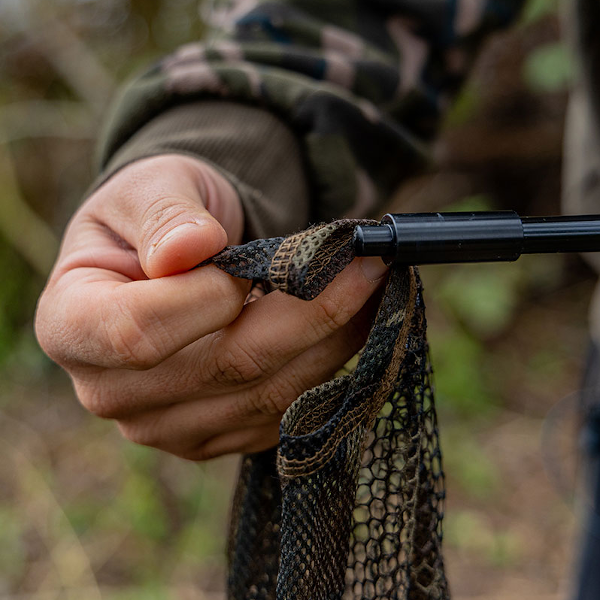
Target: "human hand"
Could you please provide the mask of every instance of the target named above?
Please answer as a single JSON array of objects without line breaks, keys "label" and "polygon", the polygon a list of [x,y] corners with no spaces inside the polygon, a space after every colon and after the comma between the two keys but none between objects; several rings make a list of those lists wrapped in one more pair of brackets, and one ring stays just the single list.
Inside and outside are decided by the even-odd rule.
[{"label": "human hand", "polygon": [[65,234],[57,262],[39,302],[35,330],[43,350],[69,373],[80,401],[92,414],[116,420],[123,435],[134,442],[155,447],[191,460],[203,460],[231,452],[255,452],[276,445],[282,412],[304,391],[328,379],[363,346],[374,305],[368,300],[383,280],[386,268],[379,259],[356,259],[317,299],[307,302],[275,292],[244,306],[251,282],[233,278],[212,265],[192,269],[227,245],[241,242],[244,212],[234,189],[215,169],[191,157],[168,155],[138,161],[122,169],[95,192],[75,214]]}]

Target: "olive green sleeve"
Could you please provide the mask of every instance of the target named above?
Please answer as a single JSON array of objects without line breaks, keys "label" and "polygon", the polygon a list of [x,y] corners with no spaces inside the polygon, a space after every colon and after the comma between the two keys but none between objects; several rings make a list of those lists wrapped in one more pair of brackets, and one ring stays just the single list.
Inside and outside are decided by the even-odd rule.
[{"label": "olive green sleeve", "polygon": [[246,219],[245,238],[272,237],[304,228],[313,218],[310,212],[309,195],[298,141],[288,127],[274,115],[261,109],[231,102],[206,100],[188,103],[170,108],[137,131],[110,159],[95,185],[99,185],[125,166],[141,158],[174,153],[188,155],[211,164],[227,178],[236,190],[242,202]]}]

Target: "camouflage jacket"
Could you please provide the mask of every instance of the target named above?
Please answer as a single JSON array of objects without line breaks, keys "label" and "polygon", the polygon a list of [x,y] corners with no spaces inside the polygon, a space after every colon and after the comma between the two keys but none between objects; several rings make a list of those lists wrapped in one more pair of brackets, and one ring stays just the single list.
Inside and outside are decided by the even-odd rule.
[{"label": "camouflage jacket", "polygon": [[511,23],[525,0],[228,0],[216,0],[207,18],[212,32],[206,41],[185,45],[126,85],[113,110],[101,145],[100,158],[104,178],[134,159],[174,151],[200,157],[216,166],[235,185],[246,213],[246,237],[278,235],[335,217],[375,215],[396,186],[427,162],[427,144],[435,136],[441,116],[467,74],[482,40],[492,31]]}]

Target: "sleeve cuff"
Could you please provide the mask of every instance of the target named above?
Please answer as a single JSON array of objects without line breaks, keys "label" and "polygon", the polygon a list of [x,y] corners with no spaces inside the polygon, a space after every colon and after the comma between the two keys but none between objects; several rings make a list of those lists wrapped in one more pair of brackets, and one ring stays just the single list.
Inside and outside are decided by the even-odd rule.
[{"label": "sleeve cuff", "polygon": [[304,170],[299,142],[290,129],[271,113],[261,109],[233,102],[217,101],[198,101],[169,109],[138,131],[115,153],[94,184],[94,188],[99,187],[123,167],[137,160],[163,154],[181,154],[197,158],[211,165],[229,181],[239,194],[245,214],[245,241],[258,238],[279,236],[304,228],[309,224],[310,206],[309,192]]}]

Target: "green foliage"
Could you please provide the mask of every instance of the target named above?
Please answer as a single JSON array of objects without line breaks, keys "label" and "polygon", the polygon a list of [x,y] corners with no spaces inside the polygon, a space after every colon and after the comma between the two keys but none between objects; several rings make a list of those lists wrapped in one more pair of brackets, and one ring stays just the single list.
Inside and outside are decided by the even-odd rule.
[{"label": "green foliage", "polygon": [[149,581],[140,586],[106,593],[101,596],[107,600],[170,600],[170,596],[168,590],[164,585],[157,582]]},{"label": "green foliage", "polygon": [[3,574],[11,573],[11,577],[19,578],[25,568],[27,555],[23,537],[25,524],[19,517],[18,512],[8,507],[0,506],[0,530],[2,533],[2,544],[0,544],[0,590],[3,586]]},{"label": "green foliage", "polygon": [[[177,549],[177,555],[184,558],[186,557],[193,563],[199,563],[204,564],[207,559],[220,559],[223,551],[224,543],[224,534],[222,530],[218,531],[216,530],[214,521],[211,520],[210,515],[219,513],[217,508],[216,512],[213,508],[214,511],[205,513],[207,518],[197,519],[187,528],[182,533],[178,540]],[[219,496],[212,496],[211,501],[218,500]],[[228,497],[223,495],[224,491],[221,491],[221,498]]]},{"label": "green foliage", "polygon": [[41,283],[17,252],[0,238],[0,273],[2,273],[2,282],[0,286],[0,365],[7,360],[31,319],[37,297],[41,288]]},{"label": "green foliage", "polygon": [[130,474],[123,488],[117,497],[115,503],[115,509],[120,511],[135,532],[150,539],[158,541],[163,540],[167,531],[164,510],[159,501],[157,491],[156,483],[152,477],[145,473],[135,472]]},{"label": "green foliage", "polygon": [[480,104],[480,91],[477,85],[472,82],[467,82],[449,108],[444,119],[444,125],[449,128],[458,127],[468,122],[472,119]]},{"label": "green foliage", "polygon": [[512,265],[467,265],[454,269],[444,281],[437,292],[437,299],[471,332],[480,339],[491,337],[503,331],[512,319],[519,300],[521,277],[520,271]]},{"label": "green foliage", "polygon": [[500,487],[500,476],[494,463],[482,450],[476,439],[473,425],[467,426],[455,424],[448,432],[444,439],[445,452],[444,457],[445,468],[458,483],[463,491],[472,497],[484,500],[492,498],[498,491]]},{"label": "green foliage", "polygon": [[521,558],[521,541],[515,532],[498,531],[491,522],[489,518],[473,510],[463,510],[447,516],[445,520],[445,538],[451,545],[484,558],[488,565],[505,568],[516,565]]},{"label": "green foliage", "polygon": [[435,370],[435,379],[438,405],[444,410],[450,408],[463,418],[477,418],[491,415],[497,399],[487,383],[484,366],[484,354],[481,342],[469,335],[458,326],[453,324],[450,328],[443,331],[436,329],[430,329],[429,336],[432,360]]},{"label": "green foliage", "polygon": [[528,26],[543,18],[556,14],[559,7],[559,0],[530,0],[526,4],[521,14],[520,22],[521,26]]},{"label": "green foliage", "polygon": [[456,202],[448,206],[445,210],[459,212],[472,212],[493,210],[494,206],[492,200],[485,194],[474,194],[476,195],[467,196]]},{"label": "green foliage", "polygon": [[63,509],[67,517],[72,528],[77,535],[82,535],[92,527],[94,526],[98,514],[105,508],[101,498],[85,497],[84,499],[71,502],[64,502]]},{"label": "green foliage", "polygon": [[557,42],[540,46],[532,51],[525,62],[523,75],[526,83],[534,92],[543,93],[564,91],[569,87],[574,67],[572,57],[564,42]]}]

